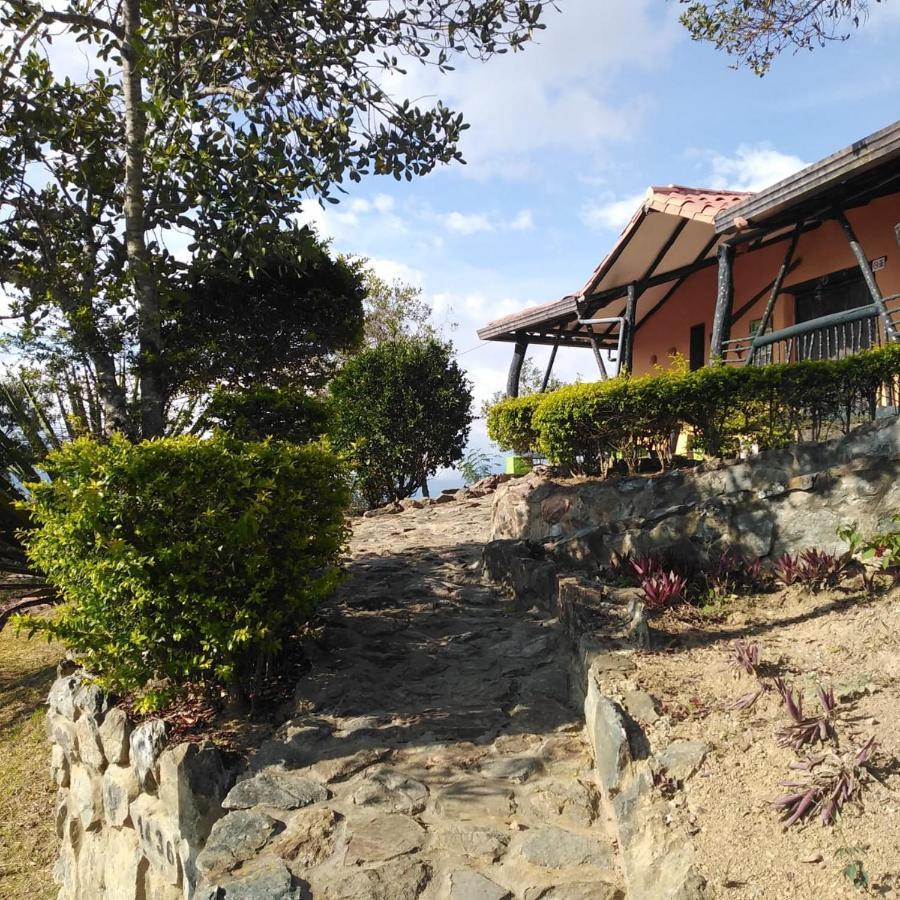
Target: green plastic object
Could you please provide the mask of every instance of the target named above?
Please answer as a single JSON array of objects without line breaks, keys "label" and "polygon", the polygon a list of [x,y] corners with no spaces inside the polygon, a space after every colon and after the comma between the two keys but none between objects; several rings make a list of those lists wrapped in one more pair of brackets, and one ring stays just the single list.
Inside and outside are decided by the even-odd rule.
[{"label": "green plastic object", "polygon": [[523,475],[528,473],[532,467],[530,460],[520,456],[511,455],[506,457],[506,464],[505,473],[511,475]]}]

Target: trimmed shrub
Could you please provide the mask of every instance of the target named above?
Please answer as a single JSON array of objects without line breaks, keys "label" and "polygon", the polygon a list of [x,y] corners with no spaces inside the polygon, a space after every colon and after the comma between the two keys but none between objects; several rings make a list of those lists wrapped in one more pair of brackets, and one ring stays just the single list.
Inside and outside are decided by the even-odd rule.
[{"label": "trimmed shrub", "polygon": [[486,421],[489,437],[504,451],[511,451],[518,454],[524,454],[536,449],[538,445],[539,434],[533,427],[534,413],[546,395],[538,392],[528,395],[501,400],[488,408]]},{"label": "trimmed shrub", "polygon": [[300,389],[290,388],[277,388],[264,385],[256,385],[248,388],[230,390],[219,386],[214,390],[209,404],[200,421],[200,427],[217,427],[240,441],[259,441],[269,438],[303,444],[316,440],[328,431],[330,423],[330,412],[327,404]]},{"label": "trimmed shrub", "polygon": [[188,436],[131,444],[119,436],[104,445],[80,438],[50,455],[45,465],[53,481],[29,485],[32,493],[28,506],[37,527],[28,539],[28,556],[59,590],[65,602],[53,619],[28,619],[28,628],[62,639],[103,686],[111,690],[143,692],[144,707],[155,706],[172,687],[188,681],[227,685],[236,700],[257,686],[266,663],[301,626],[338,581],[337,559],[347,535],[344,516],[349,494],[335,456],[322,446],[281,443],[241,443],[220,434],[206,440]]},{"label": "trimmed shrub", "polygon": [[351,358],[329,386],[334,412],[333,445],[351,460],[355,492],[367,509],[411,496],[419,488],[427,489],[427,477],[461,460],[470,433],[472,388],[452,354],[452,346],[432,338],[388,340]]},{"label": "trimmed shrub", "polygon": [[803,438],[822,439],[833,425],[846,433],[858,419],[873,415],[880,390],[900,378],[900,344],[893,344],[837,360],[811,360],[798,363],[743,368],[719,365],[688,372],[680,365],[640,377],[624,375],[609,381],[569,386],[547,394],[504,400],[490,408],[488,434],[504,449],[542,451],[554,463],[584,474],[605,474],[616,457],[623,459],[633,473],[641,457],[652,451],[664,469],[671,459],[671,437],[684,427],[691,427],[691,446],[712,457],[735,455],[741,448],[754,444],[761,449],[778,447]]}]

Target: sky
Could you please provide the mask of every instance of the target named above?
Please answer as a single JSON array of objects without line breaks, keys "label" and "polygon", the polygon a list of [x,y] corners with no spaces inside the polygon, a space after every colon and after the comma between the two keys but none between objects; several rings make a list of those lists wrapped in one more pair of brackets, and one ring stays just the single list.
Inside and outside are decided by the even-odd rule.
[{"label": "sky", "polygon": [[[894,121],[900,114],[900,63],[896,49],[900,31],[900,0],[874,6],[870,19],[848,42],[778,59],[765,79],[730,67],[729,57],[707,45],[692,42],[678,20],[679,4],[664,0],[561,0],[559,13],[546,10],[546,29],[525,52],[462,65],[446,76],[417,66],[391,88],[421,102],[439,97],[471,123],[460,146],[468,165],[447,166],[409,183],[373,177],[351,187],[340,204],[323,210],[315,202],[305,204],[304,215],[340,252],[368,256],[382,277],[397,277],[420,286],[438,325],[456,324],[449,334],[474,388],[476,405],[504,387],[512,348],[508,344],[480,342],[475,330],[494,318],[577,291],[609,249],[650,185],[680,184],[701,187],[754,190],[764,187]],[[560,350],[554,373],[567,380],[596,378],[595,364],[589,350]],[[470,447],[490,450],[483,420],[474,421]],[[452,473],[439,473],[438,487],[460,482]],[[543,365],[550,350],[534,347],[533,358]]]}]

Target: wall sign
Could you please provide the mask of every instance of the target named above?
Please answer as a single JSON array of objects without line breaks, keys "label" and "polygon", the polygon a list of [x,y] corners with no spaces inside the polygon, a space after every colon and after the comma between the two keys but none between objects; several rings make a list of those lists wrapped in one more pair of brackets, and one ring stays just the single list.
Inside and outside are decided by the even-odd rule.
[{"label": "wall sign", "polygon": [[887,259],[886,255],[881,257],[871,260],[871,266],[873,273],[884,269],[886,265]]}]

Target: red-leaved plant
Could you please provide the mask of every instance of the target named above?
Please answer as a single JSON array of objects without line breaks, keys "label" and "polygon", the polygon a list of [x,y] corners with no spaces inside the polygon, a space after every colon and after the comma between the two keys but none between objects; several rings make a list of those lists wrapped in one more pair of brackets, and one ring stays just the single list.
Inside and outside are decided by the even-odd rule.
[{"label": "red-leaved plant", "polygon": [[835,711],[837,706],[833,689],[817,688],[817,697],[823,714],[817,716],[805,716],[803,712],[802,696],[788,688],[782,679],[776,677],[775,684],[781,695],[791,723],[779,729],[775,737],[779,745],[792,748],[798,752],[807,744],[822,743],[829,741],[836,743],[834,724]]},{"label": "red-leaved plant", "polygon": [[668,571],[658,569],[650,572],[641,578],[640,585],[644,593],[646,606],[658,609],[668,604],[672,604],[683,599],[687,583],[687,579],[672,570]]},{"label": "red-leaved plant", "polygon": [[845,804],[858,797],[869,777],[869,766],[876,744],[874,735],[857,751],[839,755],[833,752],[811,755],[801,762],[793,763],[790,768],[799,773],[805,773],[794,780],[783,781],[779,785],[790,789],[790,793],[772,802],[780,812],[785,829],[804,819],[818,815],[823,825],[832,823]]}]

